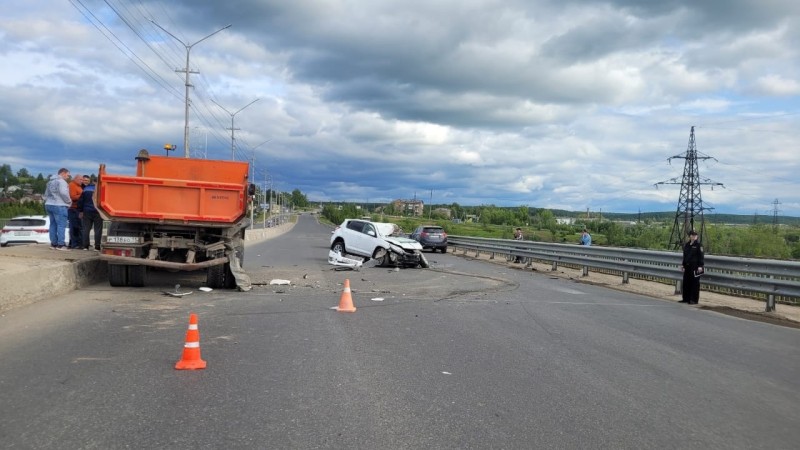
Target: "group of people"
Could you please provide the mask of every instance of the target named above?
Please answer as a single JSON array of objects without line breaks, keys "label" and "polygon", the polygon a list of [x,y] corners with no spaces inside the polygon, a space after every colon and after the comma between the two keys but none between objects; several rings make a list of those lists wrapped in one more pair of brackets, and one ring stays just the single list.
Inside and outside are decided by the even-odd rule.
[{"label": "group of people", "polygon": [[[49,236],[51,248],[62,251],[71,249],[100,250],[103,221],[95,206],[93,198],[95,187],[91,177],[78,175],[71,177],[69,169],[61,168],[56,175],[51,177],[47,184],[44,198],[45,208],[50,220]],[[69,247],[66,243],[66,230],[69,226]],[[91,245],[90,234],[94,229],[94,237],[93,248]]]}]

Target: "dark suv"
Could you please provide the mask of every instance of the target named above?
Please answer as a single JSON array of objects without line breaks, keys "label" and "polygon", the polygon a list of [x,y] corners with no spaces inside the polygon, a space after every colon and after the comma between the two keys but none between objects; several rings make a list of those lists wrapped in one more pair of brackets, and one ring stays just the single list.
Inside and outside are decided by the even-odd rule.
[{"label": "dark suv", "polygon": [[418,227],[411,233],[410,238],[416,240],[422,245],[423,249],[428,248],[435,252],[438,248],[444,254],[447,250],[447,234],[441,226],[423,225]]}]

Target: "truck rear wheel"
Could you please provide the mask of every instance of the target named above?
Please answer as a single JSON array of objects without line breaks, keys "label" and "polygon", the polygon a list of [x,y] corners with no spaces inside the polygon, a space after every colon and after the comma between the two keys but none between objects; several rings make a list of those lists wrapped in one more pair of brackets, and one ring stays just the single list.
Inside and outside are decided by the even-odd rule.
[{"label": "truck rear wheel", "polygon": [[223,287],[226,289],[233,289],[237,286],[235,278],[230,267],[230,263],[223,264],[224,270],[223,269],[224,274]]},{"label": "truck rear wheel", "polygon": [[110,264],[108,267],[109,282],[111,286],[118,287],[123,287],[127,285],[127,266],[121,265]]},{"label": "truck rear wheel", "polygon": [[226,272],[231,271],[225,267],[228,264],[220,264],[218,265],[212,266],[207,269],[207,278],[206,283],[210,288],[215,289],[220,289],[225,287],[225,278]]},{"label": "truck rear wheel", "polygon": [[129,265],[127,267],[128,285],[135,287],[144,287],[146,283],[147,266],[138,265]]}]

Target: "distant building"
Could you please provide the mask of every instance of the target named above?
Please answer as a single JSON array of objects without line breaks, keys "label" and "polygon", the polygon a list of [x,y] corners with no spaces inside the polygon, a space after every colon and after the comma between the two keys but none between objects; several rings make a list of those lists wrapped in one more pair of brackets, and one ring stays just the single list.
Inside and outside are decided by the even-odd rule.
[{"label": "distant building", "polygon": [[395,210],[404,214],[409,214],[413,216],[422,216],[424,212],[424,202],[416,199],[412,200],[406,200],[398,199],[391,202]]},{"label": "distant building", "polygon": [[44,203],[43,195],[39,194],[29,194],[31,195],[26,195],[20,198],[20,202]]},{"label": "distant building", "polygon": [[570,217],[558,217],[555,219],[557,224],[562,225],[571,225],[575,223],[575,219]]},{"label": "distant building", "polygon": [[436,208],[433,212],[449,220],[452,216],[452,211],[448,208]]}]

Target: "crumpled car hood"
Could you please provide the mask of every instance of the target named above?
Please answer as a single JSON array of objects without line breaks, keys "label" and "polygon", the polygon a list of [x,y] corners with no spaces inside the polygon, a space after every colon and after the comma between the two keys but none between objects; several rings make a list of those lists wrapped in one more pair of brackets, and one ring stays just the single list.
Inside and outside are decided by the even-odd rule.
[{"label": "crumpled car hood", "polygon": [[389,237],[384,237],[384,240],[391,244],[393,244],[408,250],[422,250],[422,246],[416,241],[412,239],[403,237],[396,237],[393,236]]}]

